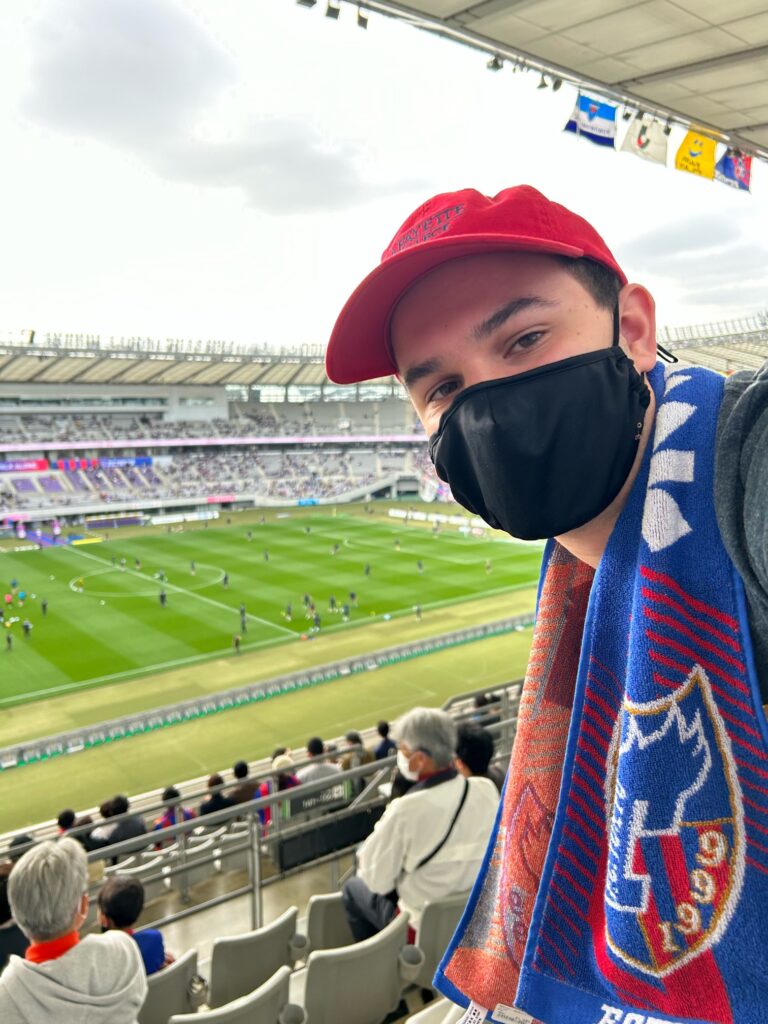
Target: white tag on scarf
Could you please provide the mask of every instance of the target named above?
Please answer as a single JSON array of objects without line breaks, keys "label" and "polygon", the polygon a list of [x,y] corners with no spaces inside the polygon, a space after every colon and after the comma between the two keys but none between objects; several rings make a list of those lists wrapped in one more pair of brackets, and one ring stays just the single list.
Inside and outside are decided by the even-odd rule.
[{"label": "white tag on scarf", "polygon": [[533,1018],[524,1012],[513,1007],[501,1003],[497,1004],[492,1014],[492,1020],[504,1024],[531,1024]]},{"label": "white tag on scarf", "polygon": [[489,1011],[472,1001],[458,1023],[459,1024],[484,1024]]}]

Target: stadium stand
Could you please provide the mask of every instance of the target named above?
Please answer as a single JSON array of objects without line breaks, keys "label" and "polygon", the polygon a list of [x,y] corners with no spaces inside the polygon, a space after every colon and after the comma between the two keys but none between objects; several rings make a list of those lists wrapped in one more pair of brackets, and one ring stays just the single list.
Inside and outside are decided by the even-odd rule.
[{"label": "stadium stand", "polygon": [[[353,945],[341,908],[339,867],[349,864],[349,853],[372,828],[388,797],[381,784],[394,771],[394,756],[292,789],[288,800],[283,791],[122,842],[88,855],[98,865],[100,856],[112,859],[92,881],[92,895],[98,892],[104,878],[119,874],[141,879],[145,890],[145,909],[138,926],[172,928],[174,921],[186,926],[186,943],[174,937],[172,945],[178,960],[149,978],[149,993],[138,1021],[150,1024],[193,1013],[203,1003],[210,1009],[195,1016],[200,1020],[262,1020],[267,1024],[303,1019],[354,1024],[379,1024],[391,1012],[396,1020],[422,1005],[440,949],[462,902],[459,897],[428,907],[414,946],[408,944],[409,922],[405,913],[373,939]],[[313,878],[305,917],[291,902],[273,914],[268,924],[262,924],[261,897],[274,886],[287,886],[285,900],[295,897],[300,880],[309,873]],[[497,754],[502,763],[512,748],[519,680],[499,689],[507,713],[496,722]],[[223,904],[234,907],[241,934],[220,937],[205,924],[216,907]],[[164,806],[160,790],[132,799],[130,812],[151,823]],[[448,708],[460,722],[475,718],[474,692],[456,696]],[[211,791],[201,779],[179,785],[184,805],[194,805]],[[31,843],[56,834],[59,826],[50,821],[27,831]],[[253,781],[275,777],[269,761],[251,765]],[[86,843],[94,821],[70,829],[67,834]],[[362,732],[363,744],[372,747],[380,737],[374,726]],[[286,863],[281,851],[291,845],[304,853]],[[330,883],[319,879],[324,864],[331,867]],[[89,916],[84,931],[97,930],[95,915]],[[8,851],[10,836],[0,837],[0,849]],[[296,766],[311,762],[296,751]],[[342,1008],[335,997],[340,990],[347,994]],[[232,788],[231,773],[221,772],[229,779],[221,789]],[[125,814],[106,819],[117,826]],[[259,812],[271,805],[269,820]],[[281,1017],[286,1005],[295,1009]]]}]

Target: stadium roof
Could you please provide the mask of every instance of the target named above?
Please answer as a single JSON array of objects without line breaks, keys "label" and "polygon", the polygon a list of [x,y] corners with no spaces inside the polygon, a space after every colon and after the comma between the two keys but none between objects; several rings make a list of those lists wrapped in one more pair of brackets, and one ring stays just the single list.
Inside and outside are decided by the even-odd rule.
[{"label": "stadium roof", "polygon": [[412,24],[540,72],[546,72],[635,109],[639,109],[685,127],[693,125],[729,144],[768,159],[768,12],[764,0],[528,0],[413,0],[406,5],[393,0],[363,0],[363,7],[406,20]]},{"label": "stadium roof", "polygon": [[[31,338],[27,335],[0,341],[0,384],[46,384],[56,388],[71,384],[165,386],[183,385],[300,386],[332,386],[325,373],[321,345],[277,352],[218,342],[161,341],[149,339],[111,339],[107,342],[88,335],[44,335]],[[678,354],[682,360],[707,366],[724,373],[758,367],[768,359],[768,312],[737,320],[658,330],[658,341]],[[379,383],[393,383],[390,376]]]}]

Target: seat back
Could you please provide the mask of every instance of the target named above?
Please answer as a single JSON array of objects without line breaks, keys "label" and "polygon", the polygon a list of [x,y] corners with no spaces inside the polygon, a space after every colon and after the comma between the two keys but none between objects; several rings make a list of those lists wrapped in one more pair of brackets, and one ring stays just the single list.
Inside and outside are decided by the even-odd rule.
[{"label": "seat back", "polygon": [[138,1024],[167,1024],[168,1020],[173,1014],[186,1013],[193,1009],[189,996],[189,990],[192,979],[197,973],[197,950],[190,950],[174,963],[147,978],[148,991],[144,1004],[138,1015]]},{"label": "seat back", "polygon": [[170,1018],[167,1024],[277,1024],[281,1010],[288,1003],[290,971],[289,967],[282,967],[267,981],[256,990],[220,1008],[200,1013],[175,1015]]},{"label": "seat back", "polygon": [[[202,882],[209,881],[215,872],[214,859],[214,840],[209,838],[204,842],[185,850],[184,869],[175,878],[173,883],[176,888],[182,889],[185,885],[190,888]],[[175,860],[175,866],[180,867],[182,862],[180,853]]]},{"label": "seat back", "polygon": [[418,946],[424,954],[425,959],[417,979],[417,984],[424,988],[431,988],[435,973],[456,929],[469,897],[469,891],[450,896],[438,901],[427,903],[423,911],[417,937]]},{"label": "seat back", "polygon": [[383,930],[374,937],[350,946],[310,953],[307,963],[304,996],[304,1008],[310,1024],[378,1024],[398,1005],[403,988],[400,972],[399,955],[407,940],[408,915],[404,913],[399,915]]},{"label": "seat back", "polygon": [[223,835],[216,839],[215,844],[221,873],[249,870],[249,853],[250,839],[248,834],[235,834]]},{"label": "seat back", "polygon": [[145,905],[162,896],[167,895],[168,891],[167,883],[163,871],[169,861],[160,852],[152,856],[142,857],[138,865],[123,869],[122,874],[136,878],[142,882],[145,895]]},{"label": "seat back", "polygon": [[298,912],[296,907],[291,907],[269,925],[243,935],[215,940],[212,948],[208,1005],[213,1009],[249,993],[264,983],[282,967],[291,964],[291,939],[295,933]]},{"label": "seat back", "polygon": [[336,948],[353,944],[354,938],[351,932],[343,905],[341,893],[331,893],[311,896],[308,903],[307,922],[307,935],[310,951]]}]

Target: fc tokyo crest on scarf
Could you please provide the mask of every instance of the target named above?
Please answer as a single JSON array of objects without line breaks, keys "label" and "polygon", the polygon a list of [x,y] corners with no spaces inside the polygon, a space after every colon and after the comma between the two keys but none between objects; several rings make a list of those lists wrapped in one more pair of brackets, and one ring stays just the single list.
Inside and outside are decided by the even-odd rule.
[{"label": "fc tokyo crest on scarf", "polygon": [[730,744],[703,668],[695,666],[685,684],[670,695],[645,704],[625,699],[609,754],[609,774],[606,785],[606,812],[608,828],[608,855],[605,891],[606,939],[608,948],[620,961],[646,976],[663,978],[711,947],[725,931],[739,898],[743,878],[744,840],[740,790]]}]

